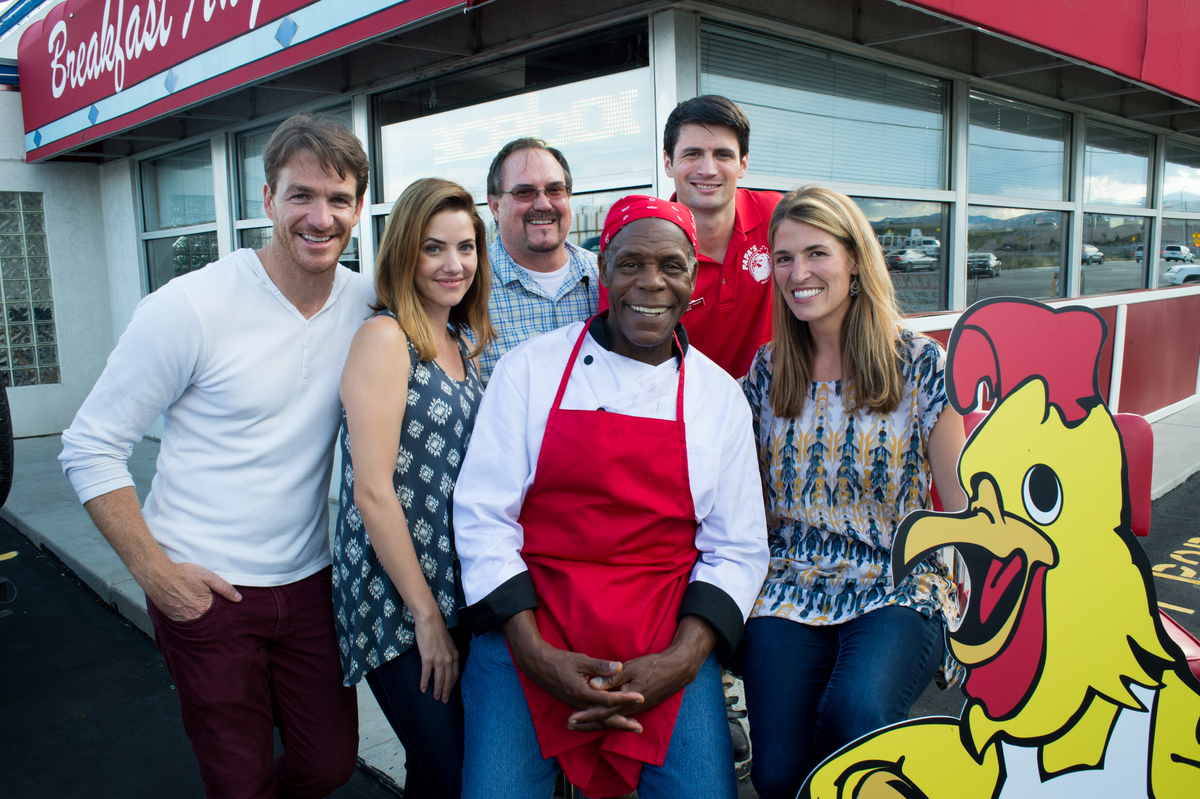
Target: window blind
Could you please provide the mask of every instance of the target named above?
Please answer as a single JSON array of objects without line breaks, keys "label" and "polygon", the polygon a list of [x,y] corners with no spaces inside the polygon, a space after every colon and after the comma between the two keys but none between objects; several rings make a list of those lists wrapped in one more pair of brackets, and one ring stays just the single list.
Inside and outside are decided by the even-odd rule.
[{"label": "window blind", "polygon": [[701,93],[725,95],[742,106],[751,122],[751,173],[809,180],[937,189],[946,188],[945,130],[947,87],[944,82],[872,63],[739,30],[706,23],[701,38]]}]

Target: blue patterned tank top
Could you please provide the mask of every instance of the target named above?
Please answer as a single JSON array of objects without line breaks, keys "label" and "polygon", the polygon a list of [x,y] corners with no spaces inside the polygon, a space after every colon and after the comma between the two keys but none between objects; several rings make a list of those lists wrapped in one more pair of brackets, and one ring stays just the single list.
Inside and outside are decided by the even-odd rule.
[{"label": "blue patterned tank top", "polygon": [[[473,428],[483,388],[474,364],[467,359],[467,347],[460,339],[459,346],[466,365],[466,379],[460,382],[447,375],[435,361],[420,361],[415,346],[408,341],[410,364],[407,399],[393,483],[404,513],[419,564],[449,628],[458,624],[457,609],[461,602],[461,575],[452,532],[452,492]],[[332,547],[334,611],[345,686],[356,685],[365,674],[415,645],[414,619],[372,548],[353,497],[354,475],[344,407],[340,438],[342,473],[339,508]]]}]

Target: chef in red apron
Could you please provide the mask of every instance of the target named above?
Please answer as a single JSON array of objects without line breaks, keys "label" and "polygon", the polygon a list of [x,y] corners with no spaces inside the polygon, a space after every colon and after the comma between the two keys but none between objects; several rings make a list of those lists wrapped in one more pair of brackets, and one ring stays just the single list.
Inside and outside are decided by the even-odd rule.
[{"label": "chef in red apron", "polygon": [[737,384],[703,354],[689,348],[680,318],[688,306],[695,278],[695,224],[686,207],[655,198],[634,196],[614,203],[601,237],[600,277],[612,305],[607,314],[533,338],[506,354],[493,373],[455,490],[453,522],[467,605],[461,616],[478,633],[462,679],[467,718],[463,796],[551,796],[558,769],[589,798],[614,797],[637,791],[643,799],[684,796],[732,797],[737,794],[716,654],[731,654],[767,569],[765,519],[748,407]]}]

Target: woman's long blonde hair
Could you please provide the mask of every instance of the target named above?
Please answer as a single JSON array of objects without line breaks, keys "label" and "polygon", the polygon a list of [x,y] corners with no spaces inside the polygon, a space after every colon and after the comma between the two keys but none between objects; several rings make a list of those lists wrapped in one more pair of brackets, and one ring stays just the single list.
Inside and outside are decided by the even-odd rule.
[{"label": "woman's long blonde hair", "polygon": [[474,228],[477,266],[472,284],[459,304],[451,308],[449,322],[457,337],[470,330],[476,342],[468,357],[474,358],[486,348],[496,336],[487,311],[492,278],[489,262],[485,226],[476,209],[472,195],[456,183],[438,178],[426,178],[415,181],[406,188],[389,214],[376,260],[375,279],[377,302],[373,307],[376,311],[386,309],[396,314],[399,325],[414,345],[421,360],[432,360],[438,354],[435,333],[415,286],[415,276],[425,229],[433,216],[443,211],[463,211],[470,217]]},{"label": "woman's long blonde hair", "polygon": [[[902,324],[893,286],[884,262],[882,250],[864,214],[850,198],[838,192],[810,185],[800,187],[785,196],[778,204],[769,223],[769,240],[772,253],[778,228],[786,221],[807,223],[837,238],[858,265],[859,294],[852,299],[841,333],[843,399],[848,409],[867,408],[879,413],[891,413],[899,404],[904,383],[897,335]],[[773,413],[780,418],[799,417],[812,381],[814,345],[807,323],[795,318],[776,280],[774,290],[771,362],[773,373],[769,399]]]}]

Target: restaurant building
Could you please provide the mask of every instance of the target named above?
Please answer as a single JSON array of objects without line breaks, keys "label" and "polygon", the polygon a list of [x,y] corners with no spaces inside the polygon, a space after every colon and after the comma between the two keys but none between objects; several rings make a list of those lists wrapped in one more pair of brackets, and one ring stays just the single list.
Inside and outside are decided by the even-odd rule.
[{"label": "restaurant building", "polygon": [[17,77],[8,80],[1,60],[0,126],[0,261],[5,319],[0,354],[17,436],[56,433],[68,426],[139,301],[168,281],[242,247],[261,247],[272,232],[262,206],[262,150],[274,126],[293,112],[312,109],[341,117],[360,137],[372,161],[367,203],[344,263],[370,273],[384,218],[407,183],[430,175],[456,180],[484,203],[486,169],[500,145],[521,135],[539,136],[565,152],[574,176],[572,240],[597,236],[609,204],[626,193],[672,194],[662,167],[662,124],[677,102],[699,94],[725,94],[744,107],[753,125],[746,187],[784,191],[808,182],[836,188],[857,199],[886,250],[909,251],[894,264],[893,280],[912,325],[944,341],[959,312],[978,299],[1002,295],[1094,306],[1110,325],[1099,383],[1112,409],[1159,417],[1197,401],[1200,372],[1200,282],[1186,282],[1192,256],[1200,263],[1200,71],[1189,51],[1200,38],[1200,11],[1170,0],[1038,2],[844,0],[679,2],[489,0],[67,0],[25,25],[16,52]]}]

